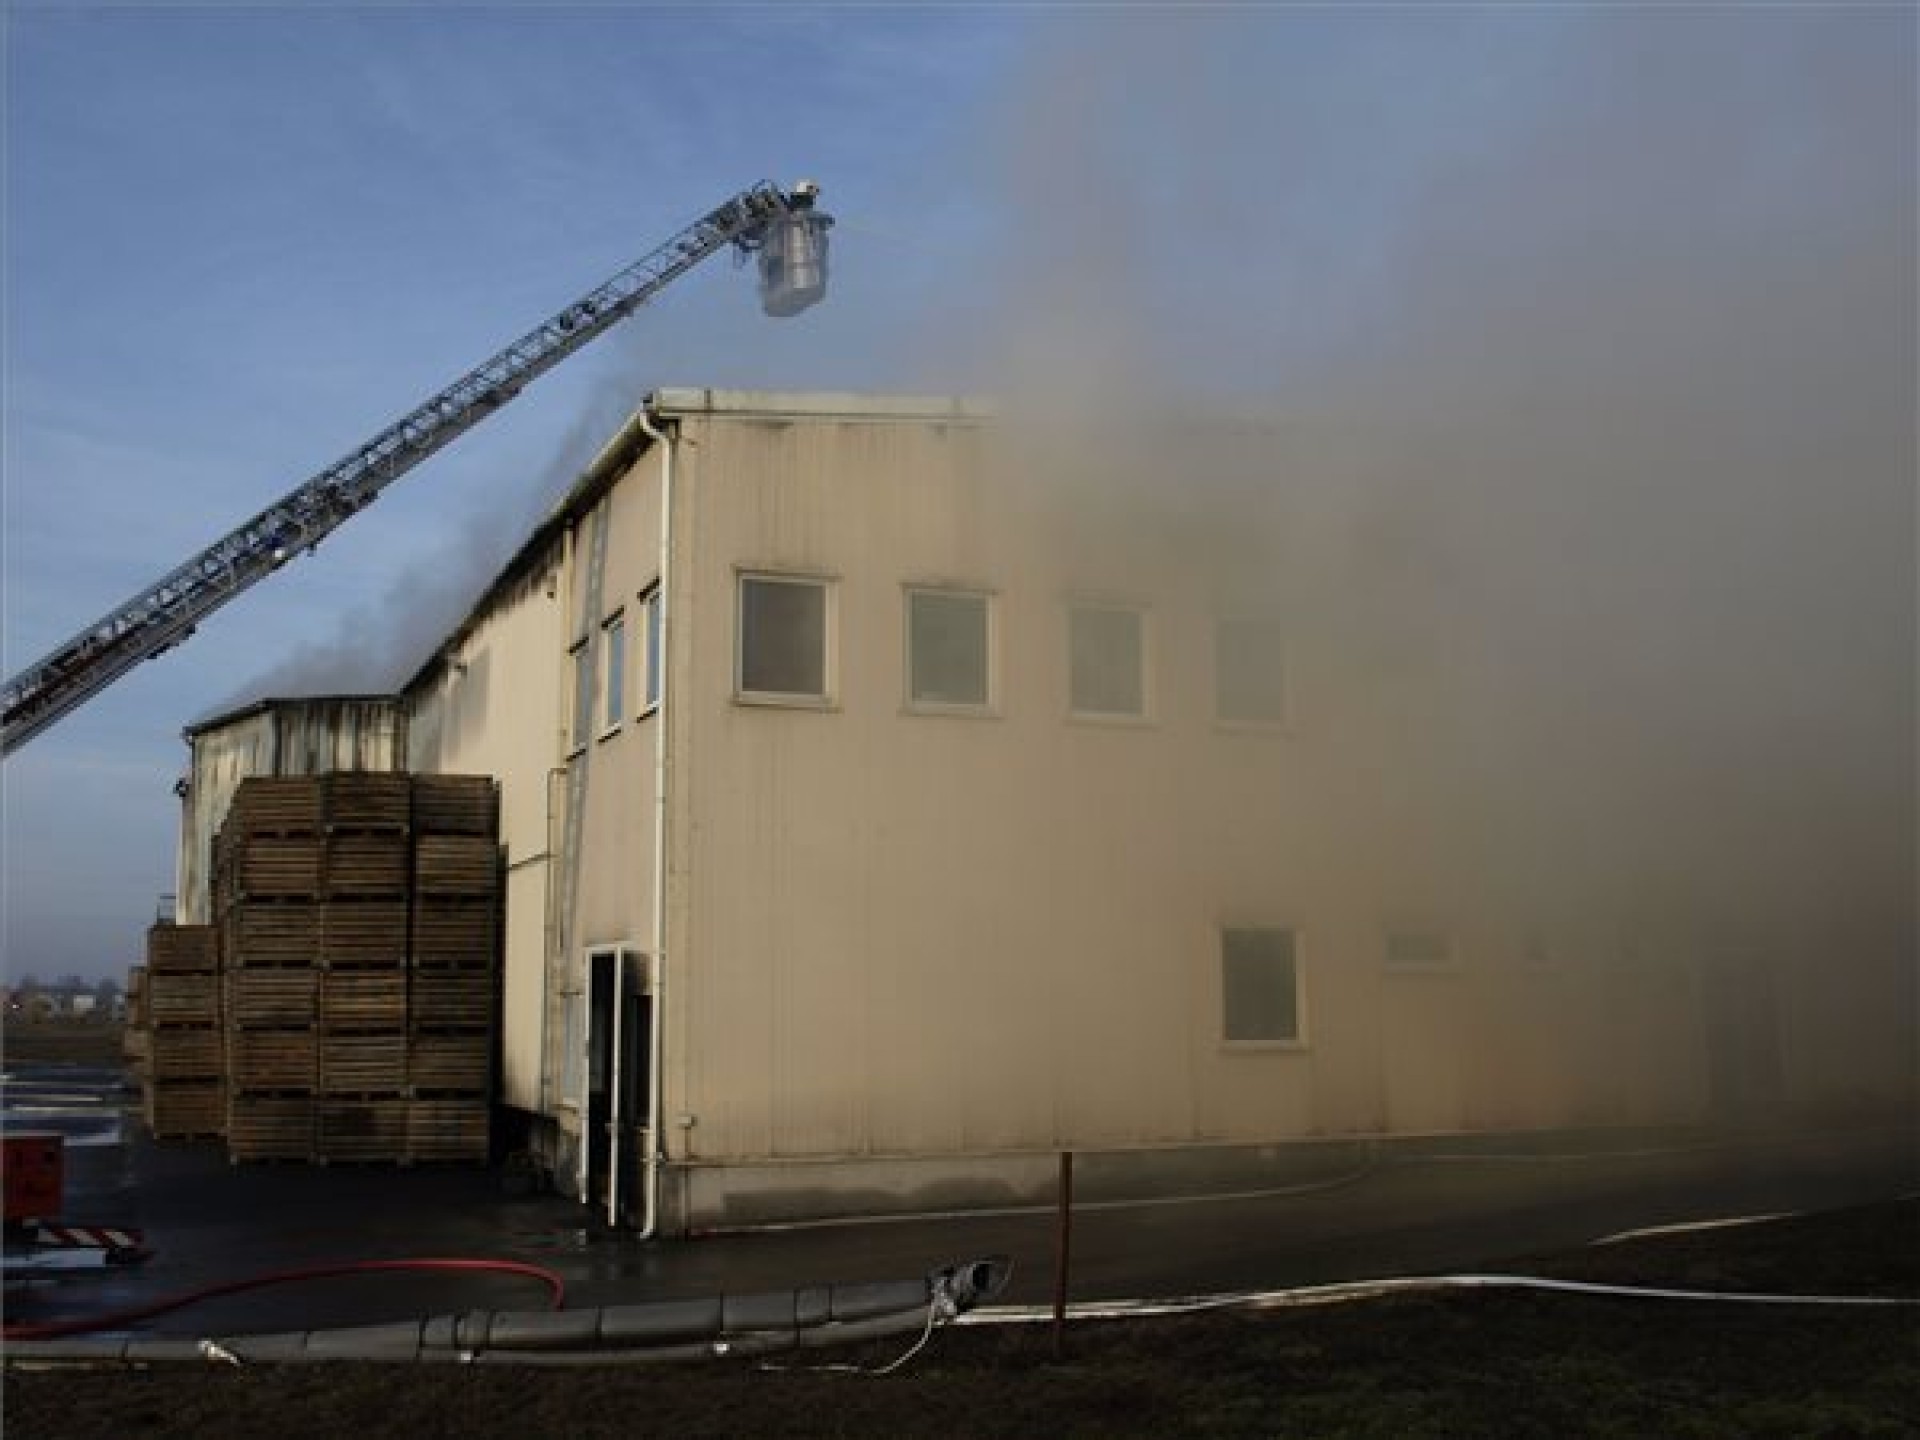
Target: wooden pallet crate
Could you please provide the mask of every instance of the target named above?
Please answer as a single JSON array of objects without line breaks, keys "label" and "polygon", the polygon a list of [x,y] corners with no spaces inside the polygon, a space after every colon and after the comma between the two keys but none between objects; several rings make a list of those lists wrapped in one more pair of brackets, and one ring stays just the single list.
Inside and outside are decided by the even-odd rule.
[{"label": "wooden pallet crate", "polygon": [[369,900],[331,900],[325,908],[322,942],[327,967],[402,966],[407,955],[409,906],[405,899]]},{"label": "wooden pallet crate", "polygon": [[226,1134],[230,1159],[239,1162],[259,1160],[312,1160],[317,1138],[316,1102],[309,1096],[234,1094],[228,1099]]},{"label": "wooden pallet crate", "polygon": [[225,928],[225,963],[229,969],[254,965],[277,966],[317,962],[321,955],[323,907],[315,902],[290,900],[280,902],[240,901],[228,913]]},{"label": "wooden pallet crate", "polygon": [[323,1162],[402,1161],[408,1154],[408,1101],[397,1097],[350,1100],[323,1100],[317,1108],[315,1158]]},{"label": "wooden pallet crate", "polygon": [[490,963],[497,954],[499,929],[496,896],[462,897],[420,895],[413,906],[410,950],[416,959],[430,958],[442,962]]},{"label": "wooden pallet crate", "polygon": [[373,834],[334,835],[327,843],[323,879],[328,897],[405,897],[410,887],[410,848],[405,835]]},{"label": "wooden pallet crate", "polygon": [[491,837],[464,835],[423,835],[416,838],[414,874],[416,893],[423,895],[491,896],[497,893],[499,884],[499,855],[497,843]]},{"label": "wooden pallet crate", "polygon": [[144,1099],[144,1120],[156,1139],[187,1139],[219,1136],[223,1132],[225,1120],[225,1087],[220,1081],[155,1081],[146,1087]]},{"label": "wooden pallet crate", "polygon": [[462,968],[444,967],[424,968],[417,966],[412,970],[409,1015],[415,1028],[487,1028],[493,1025],[497,1004],[497,976],[491,968],[470,967]]},{"label": "wooden pallet crate", "polygon": [[406,1120],[406,1158],[419,1162],[485,1162],[489,1156],[491,1137],[491,1106],[482,1098],[415,1100],[408,1102]]},{"label": "wooden pallet crate", "polygon": [[235,898],[317,897],[321,892],[323,851],[322,841],[315,837],[254,836],[245,838],[235,851],[233,891]]},{"label": "wooden pallet crate", "polygon": [[404,968],[379,969],[330,969],[324,974],[320,988],[320,1019],[327,1028],[340,1031],[365,1030],[403,1031],[408,1011],[408,978]]},{"label": "wooden pallet crate", "polygon": [[489,1092],[491,1079],[492,1041],[490,1032],[415,1032],[410,1038],[408,1060],[408,1081],[411,1092],[460,1092],[483,1096]]},{"label": "wooden pallet crate", "polygon": [[312,1092],[318,1084],[319,1066],[316,1032],[312,1028],[280,1030],[231,1030],[227,1036],[227,1081],[237,1091]]},{"label": "wooden pallet crate", "polygon": [[265,833],[292,834],[319,834],[323,828],[324,798],[321,782],[315,777],[255,777],[244,779],[237,788],[229,808],[227,826],[234,838]]},{"label": "wooden pallet crate", "polygon": [[160,972],[151,977],[146,1002],[151,1025],[156,1028],[167,1026],[216,1026],[220,1020],[220,978],[212,972],[172,973]]},{"label": "wooden pallet crate", "polygon": [[309,1026],[316,1022],[319,994],[318,971],[309,966],[257,967],[229,970],[224,977],[226,1025],[235,1029],[266,1029]]},{"label": "wooden pallet crate", "polygon": [[413,820],[415,832],[425,834],[494,836],[498,828],[498,788],[492,777],[465,775],[415,775],[412,780]]},{"label": "wooden pallet crate", "polygon": [[358,1034],[339,1034],[326,1030],[320,1037],[320,1090],[327,1095],[401,1094],[407,1085],[408,1038],[405,1032]]},{"label": "wooden pallet crate", "polygon": [[410,827],[412,791],[408,775],[403,772],[337,772],[324,777],[326,822],[331,830],[375,830],[404,832]]},{"label": "wooden pallet crate", "polygon": [[213,1025],[171,1026],[145,1032],[148,1073],[157,1080],[193,1080],[218,1081],[224,1076],[225,1068],[221,1029]]},{"label": "wooden pallet crate", "polygon": [[130,967],[126,988],[126,1016],[123,1033],[129,1036],[143,1032],[148,1023],[147,1010],[147,969],[143,964]]},{"label": "wooden pallet crate", "polygon": [[218,968],[220,956],[220,934],[213,926],[156,924],[147,932],[147,958],[146,971],[150,974],[181,974],[212,971]]},{"label": "wooden pallet crate", "polygon": [[217,923],[227,912],[238,896],[234,854],[238,843],[231,825],[223,825],[215,834],[212,845],[210,881],[210,906]]}]

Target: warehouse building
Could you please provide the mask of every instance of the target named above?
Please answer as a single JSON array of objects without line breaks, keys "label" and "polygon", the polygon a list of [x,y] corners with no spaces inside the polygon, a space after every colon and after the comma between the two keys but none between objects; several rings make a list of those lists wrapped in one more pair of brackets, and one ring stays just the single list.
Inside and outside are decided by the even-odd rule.
[{"label": "warehouse building", "polygon": [[[1741,1121],[1908,1103],[1912,979],[1897,946],[1865,967],[1871,986],[1823,986],[1817,959],[1832,943],[1782,922],[1637,902],[1631,869],[1572,877],[1464,839],[1455,795],[1403,734],[1419,700],[1332,618],[1355,606],[1343,497],[1275,477],[1272,435],[1228,427],[1101,440],[1017,427],[977,401],[667,389],[648,398],[398,697],[401,769],[498,777],[504,896],[499,1091],[564,1189],[651,1233],[870,1210],[1016,1202],[1042,1195],[1059,1148],[1108,1156],[1108,1175],[1197,1174],[1294,1141]],[[1887,934],[1868,921],[1846,944],[1877,958]]]}]

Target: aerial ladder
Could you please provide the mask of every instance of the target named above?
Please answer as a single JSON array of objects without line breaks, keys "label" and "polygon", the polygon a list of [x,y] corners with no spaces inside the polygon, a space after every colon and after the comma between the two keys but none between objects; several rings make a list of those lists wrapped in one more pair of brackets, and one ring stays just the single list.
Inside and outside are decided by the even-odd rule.
[{"label": "aerial ladder", "polygon": [[726,247],[758,260],[762,309],[771,316],[795,316],[825,296],[829,216],[815,208],[819,187],[803,180],[789,191],[765,180],[731,197],[646,255],[537,326],[169,573],[7,680],[0,694],[0,755],[10,754],[138,665],[185,641],[205,618],[303,550],[308,552],[410,470],[505,406],[528,384],[613,327],[686,272]]}]

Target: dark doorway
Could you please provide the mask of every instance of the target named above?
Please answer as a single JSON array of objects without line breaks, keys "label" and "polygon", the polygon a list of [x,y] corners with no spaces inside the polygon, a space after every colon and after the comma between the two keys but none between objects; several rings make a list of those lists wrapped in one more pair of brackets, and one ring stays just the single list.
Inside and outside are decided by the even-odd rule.
[{"label": "dark doorway", "polygon": [[626,1219],[640,1190],[640,1178],[654,1139],[648,1131],[652,1099],[653,1005],[647,957],[631,949],[604,949],[588,953],[588,1053],[585,1120],[586,1178],[582,1199],[602,1207],[610,1225]]},{"label": "dark doorway", "polygon": [[622,978],[618,1103],[614,1122],[620,1138],[620,1193],[613,1198],[613,1213],[633,1220],[632,1208],[642,1191],[645,1160],[654,1142],[650,1131],[652,1067],[653,997],[646,982],[646,960],[642,957],[631,957]]},{"label": "dark doorway", "polygon": [[605,1203],[613,1162],[613,1122],[615,1035],[615,998],[619,967],[618,951],[594,951],[589,956],[588,989],[588,1042],[585,1127],[582,1141],[587,1150],[585,1200]]}]

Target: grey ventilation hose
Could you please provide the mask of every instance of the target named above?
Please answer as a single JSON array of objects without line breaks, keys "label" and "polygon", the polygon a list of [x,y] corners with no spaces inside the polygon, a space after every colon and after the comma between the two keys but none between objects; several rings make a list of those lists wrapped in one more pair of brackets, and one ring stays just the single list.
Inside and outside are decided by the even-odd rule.
[{"label": "grey ventilation hose", "polygon": [[767,1293],[553,1311],[477,1311],[395,1323],[221,1338],[129,1336],[16,1342],[6,1346],[6,1363],[70,1362],[136,1364],[188,1361],[240,1364],[339,1360],[545,1366],[632,1364],[731,1356],[751,1356],[898,1336],[951,1320],[1004,1290],[1012,1267],[1003,1256],[944,1266],[919,1280],[810,1287]]}]

